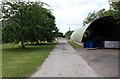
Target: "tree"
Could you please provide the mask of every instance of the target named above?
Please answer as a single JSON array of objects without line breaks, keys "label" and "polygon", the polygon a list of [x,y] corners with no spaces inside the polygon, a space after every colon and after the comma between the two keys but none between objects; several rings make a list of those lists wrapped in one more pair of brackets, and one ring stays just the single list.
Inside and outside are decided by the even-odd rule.
[{"label": "tree", "polygon": [[62,32],[58,32],[56,35],[56,37],[63,37],[63,33]]},{"label": "tree", "polygon": [[65,38],[70,39],[71,35],[74,31],[70,31],[70,30],[65,33]]},{"label": "tree", "polygon": [[83,26],[85,26],[85,25],[90,23],[101,17],[108,16],[113,16],[114,14],[115,13],[111,10],[108,10],[102,9],[97,12],[94,11],[93,13],[89,13],[87,17],[83,22]]},{"label": "tree", "polygon": [[53,33],[53,32],[55,29],[55,18],[51,11],[49,9],[42,7],[45,5],[41,2],[6,2],[3,8],[4,17],[2,18],[4,18],[3,23],[3,34],[2,32],[3,37],[3,41],[7,42],[11,42],[12,44],[14,41],[14,44],[21,42],[21,44],[22,48],[26,47],[24,46],[24,42],[28,41],[33,42],[38,42],[38,40],[45,40],[50,41],[54,38]]},{"label": "tree", "polygon": [[118,28],[117,26],[118,32],[117,30],[118,34],[117,32],[118,35],[116,35],[120,41],[120,1],[118,2],[112,2],[111,7],[114,13],[114,16],[117,21],[117,22]]},{"label": "tree", "polygon": [[83,22],[83,26],[86,26],[84,25],[88,24],[98,18],[97,17],[97,16],[95,12],[91,13],[89,13],[87,17]]},{"label": "tree", "polygon": [[118,2],[114,2],[111,4],[112,10],[114,13],[115,18],[119,21],[117,22],[120,23],[120,1]]}]

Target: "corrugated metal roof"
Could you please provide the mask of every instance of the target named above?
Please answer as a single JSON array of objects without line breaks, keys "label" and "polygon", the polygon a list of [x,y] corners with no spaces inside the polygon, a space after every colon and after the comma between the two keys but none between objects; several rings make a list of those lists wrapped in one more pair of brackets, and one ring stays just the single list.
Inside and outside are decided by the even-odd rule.
[{"label": "corrugated metal roof", "polygon": [[91,31],[91,33],[90,37],[98,37],[98,35],[101,39],[102,37],[102,40],[120,40],[119,33],[119,29],[116,27],[113,26],[119,26],[116,24],[116,20],[111,16],[107,16],[99,18],[86,26],[84,26],[74,31],[71,36],[70,40],[73,41],[80,43],[81,43],[81,42],[83,38],[83,36],[87,29],[90,31]]},{"label": "corrugated metal roof", "polygon": [[89,24],[86,26],[84,26],[74,31],[71,36],[70,40],[73,41],[80,43],[81,43],[83,36],[85,32],[89,25]]}]

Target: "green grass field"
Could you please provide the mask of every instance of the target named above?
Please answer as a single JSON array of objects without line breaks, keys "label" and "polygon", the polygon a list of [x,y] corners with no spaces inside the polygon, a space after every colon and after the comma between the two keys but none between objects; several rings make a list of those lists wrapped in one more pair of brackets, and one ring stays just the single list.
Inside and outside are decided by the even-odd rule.
[{"label": "green grass field", "polygon": [[3,51],[2,56],[2,76],[5,77],[28,77],[34,73],[37,69],[44,61],[48,56],[50,52],[51,52],[55,45],[34,45],[26,46],[26,48],[25,49],[19,48],[18,48],[15,46],[14,48],[10,48],[13,47],[9,44],[3,44],[3,48],[1,49],[3,49],[2,53]]}]

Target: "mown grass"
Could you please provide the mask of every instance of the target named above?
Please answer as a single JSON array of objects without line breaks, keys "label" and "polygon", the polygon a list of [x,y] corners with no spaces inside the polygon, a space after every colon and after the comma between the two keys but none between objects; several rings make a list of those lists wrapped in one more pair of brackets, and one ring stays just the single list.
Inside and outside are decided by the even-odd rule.
[{"label": "mown grass", "polygon": [[50,45],[32,45],[26,46],[26,48],[25,49],[19,48],[16,46],[14,48],[10,48],[13,47],[9,44],[3,44],[2,53],[3,51],[2,56],[2,76],[5,77],[28,77],[34,73],[37,69],[44,61],[48,56],[50,52],[51,52],[55,45],[54,44]]},{"label": "mown grass", "polygon": [[68,39],[68,43],[75,49],[81,48],[81,46],[69,40]]}]

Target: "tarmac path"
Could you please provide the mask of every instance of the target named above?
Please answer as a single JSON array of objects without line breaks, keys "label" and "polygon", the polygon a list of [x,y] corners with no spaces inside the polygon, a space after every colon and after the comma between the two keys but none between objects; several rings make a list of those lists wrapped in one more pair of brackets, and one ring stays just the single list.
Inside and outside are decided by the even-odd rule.
[{"label": "tarmac path", "polygon": [[88,64],[81,56],[76,54],[75,52],[76,52],[67,42],[66,40],[62,38],[63,39],[59,39],[58,43],[55,48],[50,54],[41,67],[39,67],[37,72],[36,72],[30,77],[99,77],[101,76],[97,74]]}]

